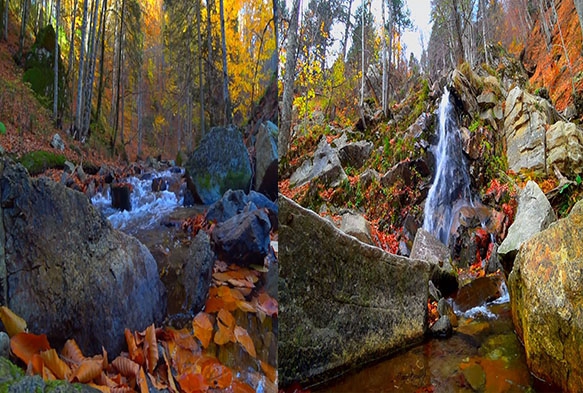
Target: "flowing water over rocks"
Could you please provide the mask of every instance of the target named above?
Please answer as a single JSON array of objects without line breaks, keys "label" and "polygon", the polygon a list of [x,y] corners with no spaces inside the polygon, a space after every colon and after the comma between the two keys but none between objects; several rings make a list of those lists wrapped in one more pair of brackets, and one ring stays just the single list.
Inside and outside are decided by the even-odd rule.
[{"label": "flowing water over rocks", "polygon": [[465,205],[471,205],[470,179],[464,158],[461,140],[458,127],[453,113],[454,108],[450,100],[450,93],[446,88],[439,107],[439,141],[434,153],[436,161],[434,180],[429,192],[424,209],[425,214],[423,227],[446,245],[449,245],[450,230],[459,209]]}]

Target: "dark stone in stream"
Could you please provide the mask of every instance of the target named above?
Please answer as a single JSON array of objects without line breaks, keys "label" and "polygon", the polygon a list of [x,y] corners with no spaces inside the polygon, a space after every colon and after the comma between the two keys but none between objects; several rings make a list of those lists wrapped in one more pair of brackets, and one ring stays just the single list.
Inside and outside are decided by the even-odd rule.
[{"label": "dark stone in stream", "polygon": [[132,210],[131,199],[131,194],[132,190],[130,184],[115,184],[111,186],[112,207],[116,209],[131,211]]},{"label": "dark stone in stream", "polygon": [[215,256],[212,250],[209,237],[206,232],[200,230],[193,240],[188,252],[188,256],[183,269],[184,273],[182,278],[185,291],[185,300],[183,306],[184,311],[191,312],[193,316],[204,307],[206,301],[211,280],[213,266],[215,261]]},{"label": "dark stone in stream", "polygon": [[304,383],[322,381],[369,361],[385,356],[422,340],[425,333],[430,266],[427,262],[405,258],[387,253],[379,248],[365,244],[339,230],[331,223],[280,194],[278,198],[280,210],[279,257],[279,330],[278,356],[280,387],[296,381]]},{"label": "dark stone in stream", "polygon": [[443,315],[433,324],[430,330],[433,336],[437,338],[448,338],[452,336],[453,330],[452,324],[449,317],[447,315]]},{"label": "dark stone in stream", "polygon": [[168,186],[168,184],[166,178],[160,177],[152,179],[152,192],[158,192],[167,190]]},{"label": "dark stone in stream", "polygon": [[93,207],[86,196],[44,178],[31,179],[24,168],[2,158],[0,165],[1,212],[0,217],[0,281],[3,289],[0,300],[27,321],[29,330],[37,334],[46,334],[53,348],[60,348],[68,338],[74,338],[86,356],[102,352],[102,345],[113,357],[125,347],[124,328],[141,331],[150,324],[162,322],[166,309],[165,290],[159,278],[156,262],[146,247],[135,238],[115,230],[104,216]]},{"label": "dark stone in stream", "polygon": [[501,296],[501,291],[500,287],[504,279],[499,275],[494,276],[487,276],[478,278],[470,283],[460,288],[455,297],[455,303],[460,311],[464,312],[470,309],[494,300]]},{"label": "dark stone in stream", "polygon": [[205,216],[206,220],[210,222],[221,223],[245,211],[250,211],[263,208],[267,209],[272,227],[277,230],[277,222],[278,206],[270,200],[263,194],[253,191],[248,194],[241,190],[228,190],[219,201],[216,202],[210,207]]},{"label": "dark stone in stream", "polygon": [[211,204],[219,200],[228,189],[248,191],[250,189],[252,174],[249,154],[243,142],[241,132],[234,128],[227,128],[213,127],[208,134],[204,135],[199,145],[190,157],[185,167],[187,179],[192,180],[187,182],[189,188],[195,197],[199,197],[203,204]]},{"label": "dark stone in stream", "polygon": [[270,249],[270,235],[271,225],[268,215],[262,210],[255,210],[235,215],[229,219],[216,225],[212,232],[211,236],[214,250],[221,260],[230,263],[235,263],[242,266],[246,266],[252,264],[263,265],[264,259],[268,254]]}]

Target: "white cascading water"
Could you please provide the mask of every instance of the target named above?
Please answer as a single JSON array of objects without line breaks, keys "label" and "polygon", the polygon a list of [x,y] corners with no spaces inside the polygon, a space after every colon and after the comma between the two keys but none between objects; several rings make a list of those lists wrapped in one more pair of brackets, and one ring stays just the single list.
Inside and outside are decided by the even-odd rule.
[{"label": "white cascading water", "polygon": [[152,192],[152,179],[158,177],[180,177],[182,173],[173,173],[170,171],[165,171],[152,174],[142,179],[135,177],[130,177],[126,181],[132,185],[133,189],[130,198],[132,207],[132,211],[122,211],[111,207],[111,197],[109,191],[104,195],[98,192],[92,199],[93,205],[103,212],[106,217],[110,220],[114,228],[133,234],[136,230],[146,229],[159,224],[162,217],[168,214],[182,205],[182,198],[179,198],[174,192],[168,191]]},{"label": "white cascading water", "polygon": [[472,204],[470,186],[470,179],[464,157],[459,129],[453,111],[453,106],[450,101],[450,93],[446,88],[440,103],[438,116],[439,124],[439,140],[434,152],[436,170],[433,183],[429,191],[424,210],[424,217],[423,228],[431,233],[445,245],[449,245],[450,235],[452,224],[461,207]]}]

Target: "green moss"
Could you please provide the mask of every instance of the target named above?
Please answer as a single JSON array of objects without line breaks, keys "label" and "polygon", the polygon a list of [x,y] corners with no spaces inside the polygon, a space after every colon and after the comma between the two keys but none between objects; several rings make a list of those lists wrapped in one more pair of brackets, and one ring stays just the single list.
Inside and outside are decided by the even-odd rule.
[{"label": "green moss", "polygon": [[26,154],[18,160],[28,171],[32,175],[36,175],[41,173],[48,169],[55,168],[62,169],[66,160],[65,156],[58,154],[50,152],[44,151],[35,151]]}]

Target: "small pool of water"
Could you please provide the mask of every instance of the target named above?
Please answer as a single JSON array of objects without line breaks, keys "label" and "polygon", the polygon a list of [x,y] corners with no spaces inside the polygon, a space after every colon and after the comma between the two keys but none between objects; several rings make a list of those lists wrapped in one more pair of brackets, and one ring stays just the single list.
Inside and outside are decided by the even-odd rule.
[{"label": "small pool of water", "polygon": [[498,393],[531,392],[555,392],[560,391],[543,383],[532,376],[527,368],[524,350],[514,331],[510,309],[507,295],[485,306],[466,311],[464,314],[458,312],[459,325],[450,339],[432,339],[383,361],[344,376],[323,387],[314,388],[311,392],[328,393],[381,393],[385,392],[438,393],[466,393],[475,392]]}]

